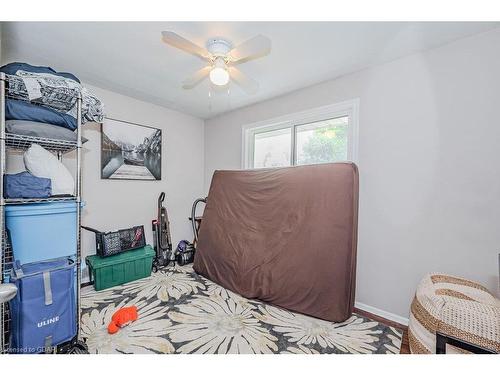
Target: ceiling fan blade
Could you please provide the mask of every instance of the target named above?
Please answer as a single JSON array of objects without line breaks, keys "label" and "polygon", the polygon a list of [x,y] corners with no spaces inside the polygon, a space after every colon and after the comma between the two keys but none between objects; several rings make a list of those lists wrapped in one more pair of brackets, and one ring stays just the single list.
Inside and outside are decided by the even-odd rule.
[{"label": "ceiling fan blade", "polygon": [[211,54],[204,48],[197,45],[177,34],[171,31],[162,31],[162,38],[163,42],[197,56],[208,60],[211,58]]},{"label": "ceiling fan blade", "polygon": [[204,79],[208,76],[212,68],[211,66],[207,66],[197,71],[190,77],[183,81],[183,88],[186,89],[191,89],[201,82]]},{"label": "ceiling fan blade", "polygon": [[247,76],[238,69],[234,67],[229,67],[228,69],[230,76],[234,81],[237,84],[245,91],[249,94],[254,94],[258,91],[259,87],[259,83],[251,78]]},{"label": "ceiling fan blade", "polygon": [[241,63],[264,56],[270,53],[271,49],[271,40],[263,35],[258,35],[244,42],[238,46],[234,48],[229,52],[230,60],[233,64],[237,64]]}]

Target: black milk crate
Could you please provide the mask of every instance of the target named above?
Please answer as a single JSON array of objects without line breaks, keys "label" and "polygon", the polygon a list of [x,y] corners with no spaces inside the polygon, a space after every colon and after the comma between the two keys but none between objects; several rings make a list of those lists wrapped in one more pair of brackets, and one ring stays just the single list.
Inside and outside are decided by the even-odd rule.
[{"label": "black milk crate", "polygon": [[146,246],[144,229],[143,225],[111,232],[101,232],[90,227],[82,226],[82,228],[94,232],[96,237],[96,252],[99,257],[106,257]]}]

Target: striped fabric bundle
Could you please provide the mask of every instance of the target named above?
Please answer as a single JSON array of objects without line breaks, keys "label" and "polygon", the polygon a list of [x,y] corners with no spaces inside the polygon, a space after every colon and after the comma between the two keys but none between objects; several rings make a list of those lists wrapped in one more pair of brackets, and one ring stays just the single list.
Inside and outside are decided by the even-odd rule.
[{"label": "striped fabric bundle", "polygon": [[[475,282],[443,274],[429,274],[421,281],[418,287],[412,303],[409,324],[409,343],[411,352],[424,354],[435,353],[436,349],[436,332],[453,337],[496,352],[500,352],[500,300],[496,298],[483,286]],[[457,348],[449,347],[447,353],[463,353],[464,351]]]}]

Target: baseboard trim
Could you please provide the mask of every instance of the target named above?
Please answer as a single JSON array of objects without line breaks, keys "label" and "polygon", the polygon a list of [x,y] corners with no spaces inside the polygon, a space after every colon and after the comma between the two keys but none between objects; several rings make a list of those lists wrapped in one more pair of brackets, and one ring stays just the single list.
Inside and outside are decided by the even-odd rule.
[{"label": "baseboard trim", "polygon": [[81,284],[81,288],[82,288],[95,284],[92,282],[88,281],[86,282],[82,282]]},{"label": "baseboard trim", "polygon": [[355,303],[355,307],[359,309],[392,321],[403,325],[408,326],[409,319],[389,312],[388,312],[357,301]]}]

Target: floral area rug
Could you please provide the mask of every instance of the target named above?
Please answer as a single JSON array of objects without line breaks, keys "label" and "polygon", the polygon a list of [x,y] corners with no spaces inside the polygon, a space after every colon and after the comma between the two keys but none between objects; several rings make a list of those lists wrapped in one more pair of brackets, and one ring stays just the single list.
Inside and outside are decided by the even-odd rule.
[{"label": "floral area rug", "polygon": [[[334,323],[295,313],[254,300],[248,300],[196,274],[190,266],[181,267],[177,266],[153,273],[150,277],[98,292],[91,285],[82,289],[82,306],[81,333],[87,344],[91,353],[302,353],[307,354],[332,353],[400,353],[402,332],[393,328],[354,314],[346,322]],[[108,334],[107,327],[114,312],[121,307],[137,305],[139,319],[112,335]]]}]

